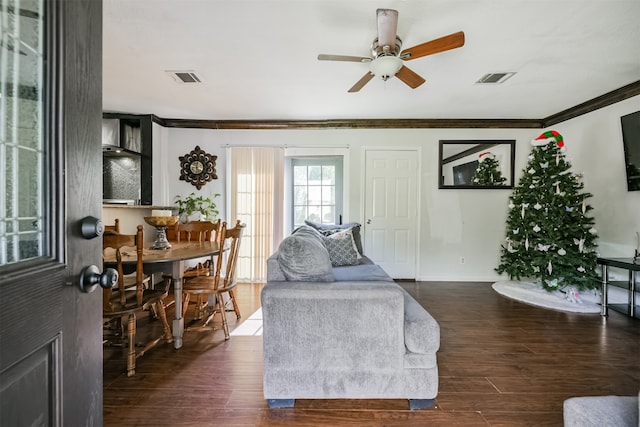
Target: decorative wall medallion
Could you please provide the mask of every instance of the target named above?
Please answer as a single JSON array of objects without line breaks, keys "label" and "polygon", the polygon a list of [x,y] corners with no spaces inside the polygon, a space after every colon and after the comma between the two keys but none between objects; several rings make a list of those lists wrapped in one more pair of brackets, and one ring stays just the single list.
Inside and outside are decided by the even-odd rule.
[{"label": "decorative wall medallion", "polygon": [[197,145],[194,150],[189,153],[179,157],[180,163],[180,179],[189,182],[195,186],[198,190],[208,182],[217,178],[215,166],[217,156],[208,154]]}]

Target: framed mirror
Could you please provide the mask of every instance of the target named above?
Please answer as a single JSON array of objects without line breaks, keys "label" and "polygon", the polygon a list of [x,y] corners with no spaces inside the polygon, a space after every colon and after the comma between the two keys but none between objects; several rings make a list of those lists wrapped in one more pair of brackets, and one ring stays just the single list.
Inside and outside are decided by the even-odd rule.
[{"label": "framed mirror", "polygon": [[439,140],[439,179],[438,188],[443,189],[513,189],[514,180],[515,140]]}]

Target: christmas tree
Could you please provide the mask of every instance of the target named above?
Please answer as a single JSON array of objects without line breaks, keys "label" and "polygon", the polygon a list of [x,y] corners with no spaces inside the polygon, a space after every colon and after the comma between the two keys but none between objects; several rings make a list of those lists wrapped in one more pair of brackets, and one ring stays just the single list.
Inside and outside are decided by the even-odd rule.
[{"label": "christmas tree", "polygon": [[472,179],[472,185],[481,186],[489,186],[504,185],[506,178],[502,176],[501,172],[499,168],[499,163],[494,154],[490,152],[484,152],[479,155],[479,164]]},{"label": "christmas tree", "polygon": [[539,280],[544,288],[550,291],[561,289],[583,290],[596,288],[600,282],[595,271],[596,263],[595,242],[597,235],[593,218],[589,215],[592,208],[586,200],[593,195],[582,192],[584,185],[581,181],[581,176],[570,172],[571,164],[565,159],[563,138],[557,131],[550,131],[544,133],[532,142],[533,147],[520,181],[514,189],[510,199],[505,243],[502,247],[500,264],[496,271],[501,274],[506,273],[513,279],[534,278]]}]

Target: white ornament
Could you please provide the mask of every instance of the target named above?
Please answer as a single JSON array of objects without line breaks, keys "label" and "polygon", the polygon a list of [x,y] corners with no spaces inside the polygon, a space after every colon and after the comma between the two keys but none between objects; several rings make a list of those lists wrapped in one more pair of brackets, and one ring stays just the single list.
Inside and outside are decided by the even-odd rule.
[{"label": "white ornament", "polygon": [[551,274],[553,270],[551,261],[549,261],[547,268],[548,273]]},{"label": "white ornament", "polygon": [[510,253],[514,253],[518,251],[514,249],[513,248],[511,244],[511,242],[509,242],[508,244],[507,251]]},{"label": "white ornament", "polygon": [[541,168],[544,169],[548,168],[549,163],[547,162],[543,163],[540,163]]},{"label": "white ornament", "polygon": [[597,234],[597,230],[596,229],[592,227],[592,228],[589,229],[589,233],[593,235],[596,235]]},{"label": "white ornament", "polygon": [[528,252],[529,246],[529,242],[528,237],[526,237],[525,242],[525,248]]},{"label": "white ornament", "polygon": [[513,202],[511,201],[508,206],[510,208],[508,209],[513,209],[515,206]]},{"label": "white ornament", "polygon": [[535,174],[536,172],[534,168],[532,168],[528,170],[528,173],[531,174]]},{"label": "white ornament", "polygon": [[515,229],[511,232],[513,232],[513,234],[518,234],[519,232],[519,228]]},{"label": "white ornament", "polygon": [[529,155],[528,158],[529,160],[533,160],[534,158],[534,156],[533,155]]},{"label": "white ornament", "polygon": [[583,200],[582,205],[582,213],[584,214],[586,211],[586,200]]},{"label": "white ornament", "polygon": [[537,233],[537,232],[541,231],[541,229],[537,224],[533,227],[533,231]]},{"label": "white ornament", "polygon": [[559,184],[556,184],[556,194],[560,195],[558,194],[560,194],[560,189]]},{"label": "white ornament", "polygon": [[528,208],[529,204],[528,203],[524,203],[523,205],[522,203],[521,216],[523,219],[525,216],[525,209]]},{"label": "white ornament", "polygon": [[586,269],[582,266],[581,266],[577,268],[577,272],[578,271],[582,273],[586,272]]},{"label": "white ornament", "polygon": [[559,249],[557,253],[558,253],[558,255],[562,256],[566,255],[566,251],[562,248],[560,249]]},{"label": "white ornament", "polygon": [[557,153],[556,158],[556,166],[559,165],[560,157]]},{"label": "white ornament", "polygon": [[539,243],[536,248],[539,251],[545,252],[549,250],[550,246],[551,245],[544,245],[540,243]]},{"label": "white ornament", "polygon": [[538,203],[537,202],[535,206],[534,204],[534,208],[537,210],[540,210],[542,207],[543,206]]}]

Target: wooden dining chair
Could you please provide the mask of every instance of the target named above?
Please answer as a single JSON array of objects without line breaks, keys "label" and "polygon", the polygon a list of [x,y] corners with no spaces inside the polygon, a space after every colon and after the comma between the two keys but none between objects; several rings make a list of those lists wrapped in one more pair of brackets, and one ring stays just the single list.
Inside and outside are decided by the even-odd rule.
[{"label": "wooden dining chair", "polygon": [[[116,289],[103,289],[103,317],[106,322],[115,321],[120,332],[120,338],[127,341],[128,350],[127,355],[127,375],[132,377],[135,373],[136,359],[163,340],[172,341],[172,334],[167,320],[164,301],[168,294],[168,284],[160,288],[146,289],[144,285],[146,279],[143,272],[143,248],[144,238],[142,225],[138,225],[136,235],[114,234],[103,234],[103,251],[115,250],[116,267],[118,274],[118,281]],[[163,334],[145,344],[142,350],[136,351],[136,344],[137,315],[152,308],[157,312],[163,324]],[[135,272],[132,276],[134,282],[127,284],[122,259],[123,253],[127,250],[135,251],[136,257]],[[124,332],[126,322],[126,339]]]},{"label": "wooden dining chair", "polygon": [[215,241],[217,240],[221,225],[221,221],[219,218],[216,222],[208,221],[193,221],[186,223],[179,223],[177,228],[178,232],[176,237],[176,241]]},{"label": "wooden dining chair", "polygon": [[[214,222],[210,221],[194,221],[187,223],[177,223],[173,229],[171,240],[178,242],[193,242],[214,241],[218,240],[221,227],[221,219]],[[208,259],[202,262],[198,262],[197,265],[187,268],[184,272],[184,278],[210,274],[212,260]],[[207,303],[201,294],[195,301],[196,311],[196,318],[200,319],[202,316],[203,308]],[[170,274],[164,274],[162,277],[170,282],[174,279]]]},{"label": "wooden dining chair", "polygon": [[[212,330],[216,328],[209,325],[216,313],[220,313],[226,341],[230,338],[226,312],[234,311],[238,320],[242,317],[236,299],[234,290],[237,284],[236,275],[236,269],[241,239],[245,226],[238,220],[234,228],[226,229],[226,222],[222,224],[220,232],[220,253],[217,258],[215,269],[208,276],[185,277],[183,284],[183,317],[186,313],[189,301],[191,295],[213,295],[215,300],[212,311],[201,326],[187,328],[187,330]],[[227,294],[234,310],[227,310],[226,306],[229,301],[224,301]]]},{"label": "wooden dining chair", "polygon": [[105,225],[104,228],[104,234],[120,234],[120,221],[117,217],[114,221],[114,225]]},{"label": "wooden dining chair", "polygon": [[[218,241],[222,223],[220,219],[214,222],[206,221],[193,221],[178,225],[177,241]],[[203,262],[199,262],[196,266],[190,267],[185,270],[183,278],[202,276],[206,276],[210,274],[213,260],[209,259]],[[199,294],[194,302],[195,304],[195,319],[202,319],[204,312],[204,308],[209,304],[205,294]]]}]

